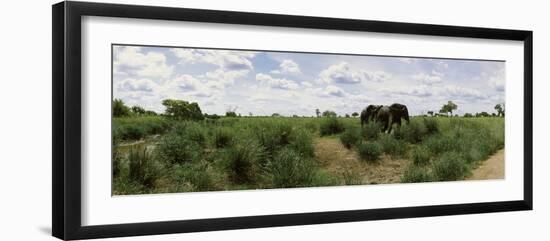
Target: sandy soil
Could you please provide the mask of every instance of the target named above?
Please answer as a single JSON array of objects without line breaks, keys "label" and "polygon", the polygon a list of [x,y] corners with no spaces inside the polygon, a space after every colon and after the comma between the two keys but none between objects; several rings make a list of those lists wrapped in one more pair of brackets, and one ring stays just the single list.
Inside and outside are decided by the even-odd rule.
[{"label": "sandy soil", "polygon": [[384,155],[377,164],[369,164],[360,160],[357,155],[356,151],[346,149],[337,138],[318,138],[314,140],[317,160],[322,167],[330,173],[337,176],[344,176],[348,172],[353,171],[353,174],[359,176],[361,179],[361,184],[375,184],[396,183],[400,183],[400,178],[406,168],[410,163],[410,161],[405,159],[392,159],[388,156]]},{"label": "sandy soil", "polygon": [[498,151],[488,159],[481,164],[478,168],[472,171],[472,175],[466,179],[471,180],[476,180],[499,179],[504,179],[504,149]]},{"label": "sandy soil", "polygon": [[[387,155],[383,155],[377,164],[369,164],[359,159],[355,150],[350,150],[344,147],[337,138],[324,137],[314,139],[317,161],[321,167],[332,175],[342,177],[343,181],[345,175],[356,175],[360,180],[360,184],[376,184],[399,183],[401,177],[408,165],[412,164],[410,160],[404,159],[393,159]],[[468,180],[504,179],[504,150],[499,150],[472,172],[472,175],[466,179]]]}]

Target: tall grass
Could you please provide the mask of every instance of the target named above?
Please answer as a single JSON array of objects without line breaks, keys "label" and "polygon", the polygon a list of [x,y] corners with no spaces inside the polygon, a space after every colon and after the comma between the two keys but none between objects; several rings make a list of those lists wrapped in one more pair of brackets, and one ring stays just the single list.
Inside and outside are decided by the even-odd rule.
[{"label": "tall grass", "polygon": [[362,140],[361,131],[359,128],[353,127],[348,127],[340,136],[340,140],[343,145],[348,149],[350,149],[354,146],[358,145],[361,141]]},{"label": "tall grass", "polygon": [[363,143],[358,146],[358,154],[360,159],[367,162],[372,163],[374,163],[379,160],[380,156],[383,153],[379,144],[375,142],[366,142],[368,143]]},{"label": "tall grass", "polygon": [[336,117],[323,117],[321,121],[320,122],[320,134],[321,136],[332,135],[340,133],[344,131],[345,129],[344,124]]},{"label": "tall grass", "polygon": [[113,118],[113,139],[120,140],[138,140],[150,135],[160,134],[164,133],[169,130],[173,123],[173,121],[167,119],[160,116],[143,116],[139,117],[121,117]]},{"label": "tall grass", "polygon": [[135,147],[130,149],[128,156],[129,166],[129,179],[138,183],[148,188],[152,188],[155,182],[161,175],[162,171],[160,166],[153,159],[151,155],[146,148],[142,147]]},{"label": "tall grass", "polygon": [[270,177],[273,187],[279,188],[300,187],[305,187],[310,185],[314,179],[315,171],[314,165],[311,159],[301,157],[299,153],[292,149],[286,148],[280,150],[268,164],[266,169],[269,177]]}]

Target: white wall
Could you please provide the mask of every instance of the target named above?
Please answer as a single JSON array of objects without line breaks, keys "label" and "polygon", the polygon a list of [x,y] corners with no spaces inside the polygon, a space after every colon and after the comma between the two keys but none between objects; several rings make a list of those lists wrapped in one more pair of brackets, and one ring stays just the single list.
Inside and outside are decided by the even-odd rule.
[{"label": "white wall", "polygon": [[[1,37],[0,54],[0,108],[2,114],[0,120],[0,191],[0,240],[53,240],[48,233],[51,229],[51,113],[51,5],[53,1],[35,0],[31,1],[11,1],[2,4],[0,12]],[[550,134],[545,120],[550,117],[550,113],[535,112],[534,123],[534,201],[535,211],[394,220],[246,230],[155,236],[155,240],[298,240],[332,240],[336,239],[355,240],[403,239],[410,240],[547,240],[550,235],[548,224],[550,217],[550,196],[548,189],[550,164],[545,155],[545,137]],[[220,0],[164,1],[156,0],[156,4],[174,5],[197,8],[325,16],[348,18],[413,22],[534,30],[534,87],[535,109],[544,107],[550,100],[548,79],[544,76],[548,64],[544,55],[550,53],[550,26],[545,1],[515,1],[508,3],[504,1],[441,1],[437,0],[423,1],[357,1],[349,0],[327,1],[308,1],[286,0],[268,1]],[[134,237],[123,240],[151,240],[152,237]],[[115,2],[136,3],[146,3],[151,1],[120,1]]]}]

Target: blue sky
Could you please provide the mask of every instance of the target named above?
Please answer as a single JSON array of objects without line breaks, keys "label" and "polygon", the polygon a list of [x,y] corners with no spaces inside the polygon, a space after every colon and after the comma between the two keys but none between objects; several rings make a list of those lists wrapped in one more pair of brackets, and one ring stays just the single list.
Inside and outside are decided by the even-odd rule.
[{"label": "blue sky", "polygon": [[505,101],[505,62],[487,61],[345,55],[255,51],[216,50],[192,48],[143,47],[113,45],[113,98],[121,99],[129,106],[137,105],[161,113],[165,110],[160,101],[169,98],[197,102],[205,114],[224,114],[228,109],[244,115],[270,115],[275,112],[284,115],[315,116],[315,109],[334,111],[341,115],[359,112],[369,104],[382,104],[401,103],[407,105],[412,115],[424,114],[431,110],[437,112],[449,99],[458,105],[457,113],[494,112],[494,106]]}]

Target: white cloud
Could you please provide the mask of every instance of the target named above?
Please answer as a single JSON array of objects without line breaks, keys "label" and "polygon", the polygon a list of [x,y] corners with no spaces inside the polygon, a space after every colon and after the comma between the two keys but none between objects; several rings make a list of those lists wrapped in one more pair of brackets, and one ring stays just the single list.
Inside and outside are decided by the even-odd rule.
[{"label": "white cloud", "polygon": [[236,79],[244,77],[249,74],[249,70],[231,70],[229,71],[219,68],[218,69],[208,72],[203,75],[200,75],[199,77],[207,79],[214,85],[219,87],[223,87],[233,85]]},{"label": "white cloud", "polygon": [[253,69],[253,65],[249,58],[253,58],[256,53],[251,51],[241,51],[219,50],[188,49],[170,49],[173,54],[180,59],[180,64],[185,64],[206,63],[215,65],[225,70],[236,70]]},{"label": "white cloud", "polygon": [[419,60],[416,58],[412,58],[400,57],[402,58],[397,58],[398,61],[409,64],[415,63]]},{"label": "white cloud", "polygon": [[329,83],[353,84],[357,84],[363,81],[367,81],[382,82],[391,78],[391,75],[382,71],[369,71],[361,70],[351,67],[347,62],[341,62],[341,63],[330,66],[319,74],[319,78],[320,82]]},{"label": "white cloud", "polygon": [[279,66],[279,69],[270,71],[270,73],[277,74],[300,74],[301,72],[299,65],[297,63],[290,59],[286,59],[282,61]]},{"label": "white cloud", "polygon": [[503,68],[498,71],[492,76],[489,77],[489,83],[496,91],[500,92],[504,92],[505,90],[505,73],[504,68]]},{"label": "white cloud", "polygon": [[269,75],[261,73],[256,74],[256,80],[257,80],[268,85],[273,88],[285,89],[289,90],[292,89],[296,89],[298,88],[298,84],[294,81],[282,78],[274,78]]},{"label": "white cloud", "polygon": [[428,97],[434,95],[438,90],[435,89],[425,85],[421,85],[419,86],[410,86],[391,88],[383,88],[382,91],[383,92],[390,94],[405,95],[409,96],[424,97]]},{"label": "white cloud", "polygon": [[321,97],[343,97],[347,96],[347,93],[342,89],[336,86],[332,85],[329,85],[324,88],[319,88],[313,89],[313,92],[317,95]]},{"label": "white cloud", "polygon": [[117,90],[123,92],[131,92],[136,91],[147,92],[151,92],[157,87],[156,83],[148,79],[136,79],[128,78],[119,82]]},{"label": "white cloud", "polygon": [[488,96],[479,91],[475,89],[467,88],[459,86],[453,85],[448,85],[443,88],[443,93],[448,97],[455,98],[476,99],[486,99]]},{"label": "white cloud", "polygon": [[[173,66],[166,65],[166,58],[164,54],[159,52],[150,51],[145,54],[141,52],[142,48],[138,47],[121,47],[117,46],[113,49],[114,53],[113,70],[115,74],[120,74],[124,75],[133,74],[141,78],[148,77],[157,79],[156,82],[160,82],[158,78],[169,78],[173,72]],[[128,70],[131,73],[127,73]]]},{"label": "white cloud", "polygon": [[443,81],[444,74],[433,70],[431,74],[421,73],[417,74],[412,76],[413,79],[420,81],[424,84],[428,85],[432,85],[442,83]]}]

